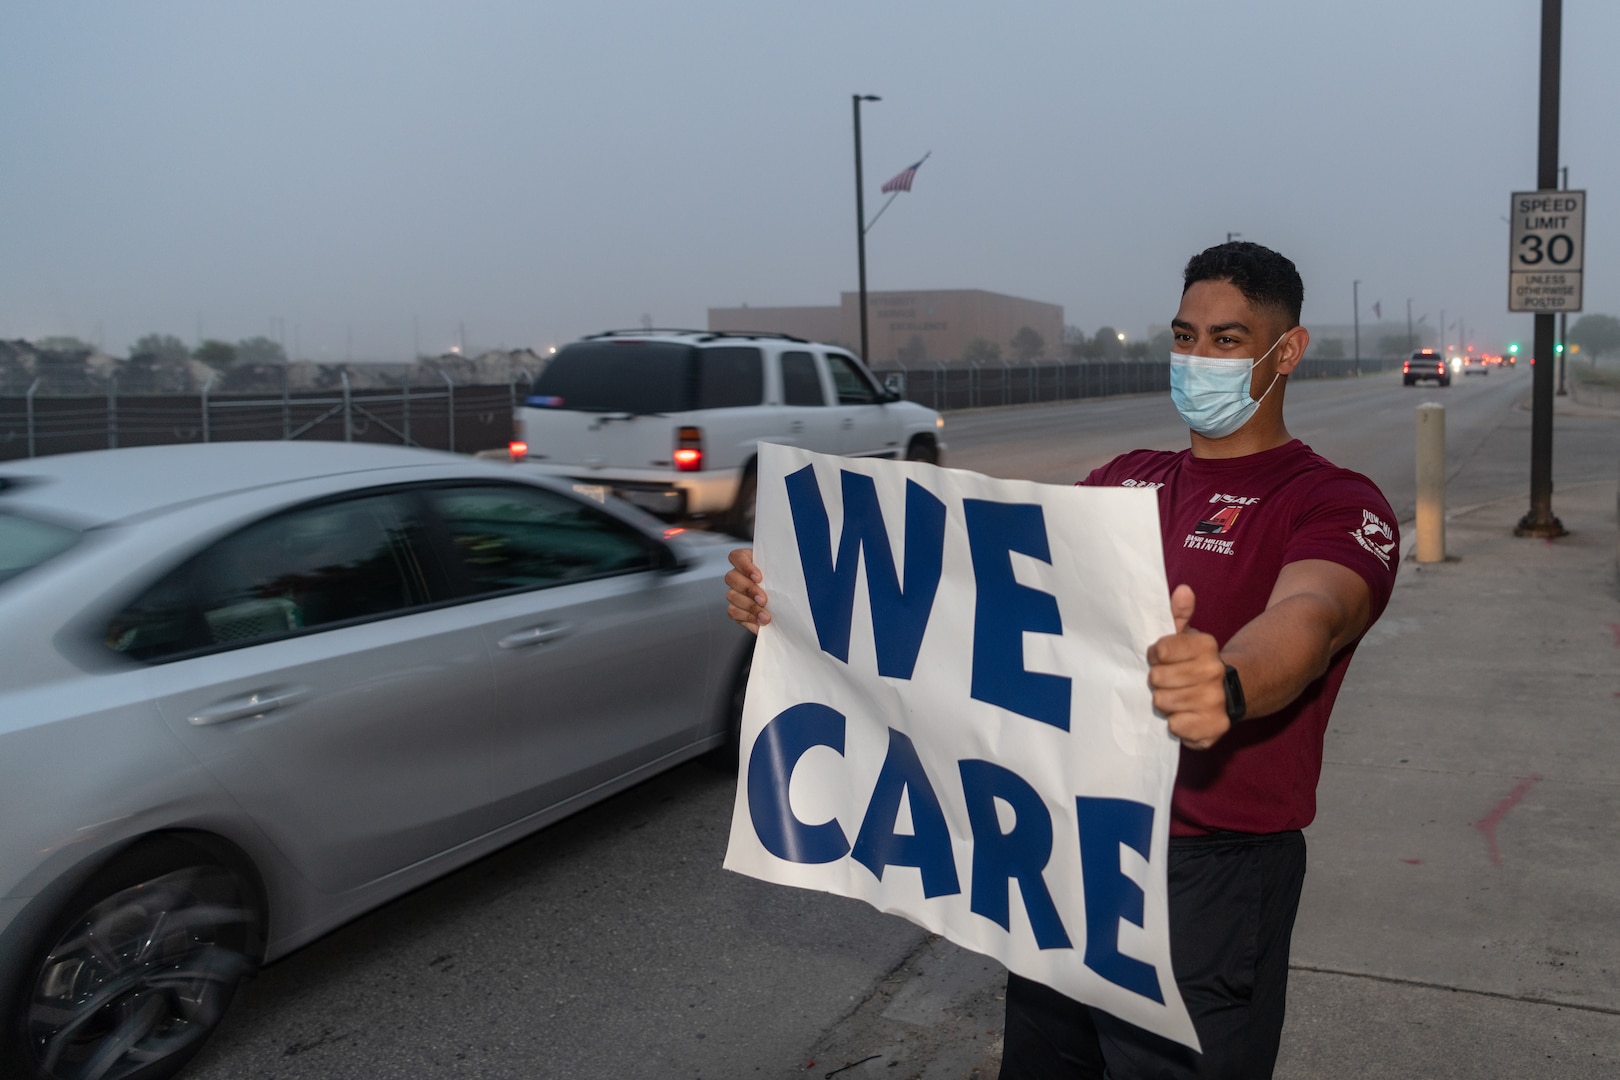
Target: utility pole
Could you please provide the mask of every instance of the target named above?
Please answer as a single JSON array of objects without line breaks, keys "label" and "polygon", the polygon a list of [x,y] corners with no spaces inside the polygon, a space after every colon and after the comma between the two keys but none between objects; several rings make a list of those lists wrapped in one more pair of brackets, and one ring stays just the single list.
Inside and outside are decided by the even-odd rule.
[{"label": "utility pole", "polygon": [[1359,375],[1361,370],[1359,340],[1359,280],[1354,280],[1353,285],[1353,348],[1355,373]]},{"label": "utility pole", "polygon": [[858,292],[861,350],[860,360],[869,366],[872,362],[869,351],[867,287],[865,251],[866,222],[864,216],[864,200],[862,164],[861,106],[863,101],[876,102],[882,100],[874,95],[852,95],[853,114],[858,256]]},{"label": "utility pole", "polygon": [[1413,324],[1412,319],[1412,304],[1413,298],[1407,298],[1406,302],[1408,330],[1408,352],[1412,352],[1416,350]]},{"label": "utility pole", "polygon": [[[1536,313],[1534,319],[1530,508],[1515,528],[1515,535],[1553,538],[1567,533],[1552,511],[1552,476],[1555,321],[1552,313]],[[1560,88],[1562,0],[1542,0],[1537,188],[1543,191],[1557,190]]]}]

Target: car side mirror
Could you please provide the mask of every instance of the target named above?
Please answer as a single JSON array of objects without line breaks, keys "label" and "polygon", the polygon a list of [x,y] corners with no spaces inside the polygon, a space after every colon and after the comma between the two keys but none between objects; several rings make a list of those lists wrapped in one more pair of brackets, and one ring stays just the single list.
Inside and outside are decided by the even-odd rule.
[{"label": "car side mirror", "polygon": [[885,377],[883,385],[889,401],[900,401],[903,396],[903,384],[900,374],[890,374]]}]

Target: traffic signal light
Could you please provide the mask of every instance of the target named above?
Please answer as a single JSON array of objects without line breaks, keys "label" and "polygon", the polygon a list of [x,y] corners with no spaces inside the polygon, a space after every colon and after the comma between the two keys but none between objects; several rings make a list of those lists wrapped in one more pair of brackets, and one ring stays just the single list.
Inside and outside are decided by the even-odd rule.
[{"label": "traffic signal light", "polygon": [[1519,346],[1517,342],[1509,344],[1508,353],[1515,355],[1519,352]]},{"label": "traffic signal light", "polygon": [[1554,350],[1556,354],[1560,354],[1564,352],[1564,345],[1561,343],[1557,343]]}]

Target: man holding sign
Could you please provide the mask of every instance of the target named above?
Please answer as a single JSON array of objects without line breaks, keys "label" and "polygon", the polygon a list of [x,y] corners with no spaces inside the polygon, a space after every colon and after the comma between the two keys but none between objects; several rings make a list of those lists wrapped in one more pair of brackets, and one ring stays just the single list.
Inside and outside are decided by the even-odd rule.
[{"label": "man holding sign", "polygon": [[[1175,632],[1160,637],[1145,650],[1151,702],[1181,746],[1169,820],[1168,920],[1174,978],[1197,1038],[1180,1038],[1174,1025],[1132,1023],[1080,1002],[1016,971],[1008,976],[1004,1080],[1068,1077],[1268,1077],[1272,1073],[1284,1017],[1289,942],[1306,866],[1302,829],[1312,821],[1327,720],[1358,640],[1387,604],[1400,552],[1393,514],[1372,481],[1326,462],[1289,434],[1282,419],[1286,380],[1302,360],[1310,335],[1298,323],[1304,288],[1291,261],[1257,244],[1236,241],[1208,249],[1188,262],[1171,358],[1172,401],[1191,431],[1188,451],[1131,451],[1090,474],[1083,486],[1154,490]],[[730,617],[754,632],[770,621],[763,576],[750,549],[739,549],[727,578]],[[1138,902],[1109,916],[1145,928],[1154,921]],[[920,835],[926,823],[910,795],[910,819]],[[1122,931],[1113,957],[1132,964]],[[986,762],[962,762],[963,781],[971,789],[970,772]],[[1088,924],[1085,965],[1096,967]],[[1017,879],[1027,907],[1031,880]]]}]

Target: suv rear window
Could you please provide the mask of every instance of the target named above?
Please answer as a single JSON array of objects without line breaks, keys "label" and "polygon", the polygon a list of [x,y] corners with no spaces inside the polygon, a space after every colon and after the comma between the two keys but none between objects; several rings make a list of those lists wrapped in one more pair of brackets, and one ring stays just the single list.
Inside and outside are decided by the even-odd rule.
[{"label": "suv rear window", "polygon": [[0,513],[0,583],[35,567],[66,550],[78,540],[80,533],[72,529],[8,513]]},{"label": "suv rear window", "polygon": [[660,413],[758,405],[763,399],[762,357],[758,348],[725,346],[703,349],[677,343],[636,341],[602,341],[573,343],[560,350],[533,383],[527,405],[593,412]]}]

